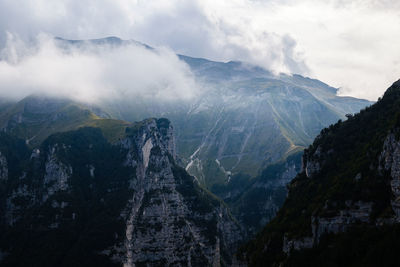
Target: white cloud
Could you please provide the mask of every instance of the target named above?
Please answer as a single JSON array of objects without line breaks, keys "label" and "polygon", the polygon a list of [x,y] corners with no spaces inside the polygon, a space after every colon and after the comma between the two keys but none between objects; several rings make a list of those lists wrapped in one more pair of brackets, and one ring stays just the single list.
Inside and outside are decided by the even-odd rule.
[{"label": "white cloud", "polygon": [[[306,0],[302,1],[288,0],[251,1],[247,0],[221,1],[203,0],[203,9],[210,19],[214,19],[214,25],[229,24],[234,31],[222,30],[222,35],[229,37],[224,44],[234,44],[248,52],[248,56],[241,56],[242,61],[246,59],[254,63],[280,70],[286,70],[312,76],[337,87],[341,88],[340,93],[364,98],[377,99],[391,83],[400,78],[400,51],[398,47],[400,40],[400,2],[393,0],[380,1],[376,0],[355,0],[351,1],[335,0]],[[292,45],[285,49],[285,36]],[[226,47],[222,46],[220,50],[224,51]],[[232,55],[237,55],[237,49]]]},{"label": "white cloud", "polygon": [[195,96],[198,90],[188,66],[181,62],[175,54],[167,49],[161,48],[156,51],[137,45],[130,45],[118,47],[87,45],[83,48],[63,49],[56,45],[55,40],[47,35],[41,34],[35,45],[26,46],[17,38],[10,35],[2,55],[6,60],[0,61],[0,96],[18,99],[31,94],[43,94],[70,97],[80,101],[91,102],[116,98],[124,99],[137,96],[146,98],[167,100],[188,99]]},{"label": "white cloud", "polygon": [[341,87],[341,93],[375,100],[394,81],[400,77],[400,51],[398,47],[400,40],[400,2],[396,0],[222,0],[155,0],[151,1],[135,0],[83,0],[79,1],[67,0],[54,1],[46,0],[0,0],[0,43],[5,40],[5,31],[16,33],[26,41],[41,32],[72,39],[82,39],[95,38],[113,35],[128,39],[135,39],[156,46],[167,46],[180,53],[217,60],[241,60],[257,64],[278,72],[294,72],[312,76],[337,87]]}]

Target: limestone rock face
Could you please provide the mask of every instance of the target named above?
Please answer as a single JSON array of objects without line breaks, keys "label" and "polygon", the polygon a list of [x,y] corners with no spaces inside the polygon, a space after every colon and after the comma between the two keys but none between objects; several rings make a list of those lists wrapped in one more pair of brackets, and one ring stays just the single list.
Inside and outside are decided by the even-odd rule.
[{"label": "limestone rock face", "polygon": [[346,201],[346,208],[338,211],[335,215],[331,216],[320,216],[312,217],[312,226],[313,240],[315,244],[319,242],[320,239],[323,234],[332,233],[336,234],[342,232],[346,231],[351,225],[358,223],[370,223],[370,216],[372,211],[372,207],[373,203],[369,203],[358,201],[354,203],[351,201]]},{"label": "limestone rock face", "polygon": [[[85,253],[84,258],[91,257],[91,262],[98,260],[108,260],[110,264],[130,266],[232,266],[232,258],[242,238],[241,230],[222,202],[200,187],[197,181],[175,162],[176,158],[173,128],[167,119],[149,119],[126,128],[125,136],[112,144],[105,139],[99,129],[91,128],[83,128],[79,130],[50,136],[38,150],[28,153],[24,161],[27,168],[22,170],[20,176],[9,178],[13,183],[4,203],[6,208],[4,215],[0,215],[0,219],[8,224],[2,231],[17,229],[39,233],[38,242],[53,242],[52,251],[42,251],[47,254],[56,255],[60,244],[76,244],[69,241],[70,236],[77,240],[81,240],[80,246],[87,246],[84,251],[90,251],[89,256]],[[0,153],[0,180],[7,172],[7,159]],[[33,246],[27,248],[27,252],[34,251],[40,255],[40,248]],[[17,255],[12,251],[8,252],[5,262]],[[59,259],[48,259],[49,264]],[[57,236],[57,240],[52,240],[53,236]]]},{"label": "limestone rock face", "polygon": [[394,211],[396,217],[395,219],[398,223],[400,220],[400,140],[397,140],[394,133],[390,133],[385,140],[383,150],[380,157],[380,161],[382,164],[381,168],[385,170],[390,172],[391,179],[390,183],[393,195],[393,198],[391,202],[393,211]]},{"label": "limestone rock face", "polygon": [[315,245],[317,245],[324,234],[337,234],[345,231],[353,225],[361,223],[371,223],[370,217],[372,210],[373,202],[364,202],[360,201],[354,202],[347,200],[345,204],[346,208],[336,211],[325,210],[323,213],[330,213],[329,216],[325,215],[311,216],[311,222],[312,234],[313,235],[295,239],[284,236],[282,251],[289,255],[292,250],[299,250],[307,248],[311,248]]},{"label": "limestone rock face", "polygon": [[0,152],[0,182],[1,180],[6,181],[8,178],[8,167],[7,160],[4,155]]},{"label": "limestone rock face", "polygon": [[322,155],[321,153],[321,149],[320,145],[312,155],[309,155],[306,150],[303,157],[302,169],[305,173],[307,177],[311,178],[312,177],[320,171],[323,163],[321,160]]},{"label": "limestone rock face", "polygon": [[65,191],[69,188],[68,181],[73,171],[71,166],[68,166],[60,161],[57,156],[57,150],[63,149],[66,150],[66,147],[60,147],[56,144],[50,147],[49,151],[45,165],[44,186],[47,190],[47,194],[43,197],[46,199],[48,195],[52,195],[58,191]]},{"label": "limestone rock face", "polygon": [[[207,206],[196,202],[201,200],[195,198],[205,194],[200,189],[193,178],[184,173],[178,173],[174,164],[175,157],[172,128],[166,121],[158,121],[152,120],[138,131],[127,139],[121,141],[122,146],[129,150],[126,161],[136,167],[136,174],[137,180],[134,188],[135,192],[129,204],[130,210],[126,225],[126,238],[125,242],[126,256],[124,262],[124,266],[135,266],[135,264],[148,264],[153,265],[160,264],[168,266],[196,266],[200,264],[219,266],[221,262],[229,263],[230,259],[224,258],[222,252],[227,253],[232,250],[240,237],[238,226],[232,221],[226,208],[219,201]],[[133,158],[137,158],[136,163],[131,162]],[[134,144],[130,147],[126,144]]]}]

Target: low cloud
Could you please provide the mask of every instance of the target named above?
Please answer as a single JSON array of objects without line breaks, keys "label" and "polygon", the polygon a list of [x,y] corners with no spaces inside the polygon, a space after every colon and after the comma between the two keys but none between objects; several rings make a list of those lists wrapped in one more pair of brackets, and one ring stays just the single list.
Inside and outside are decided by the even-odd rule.
[{"label": "low cloud", "polygon": [[[18,36],[26,41],[42,32],[55,36],[59,36],[69,39],[86,39],[101,38],[107,36],[117,36],[124,39],[133,39],[147,43],[153,46],[167,46],[176,52],[191,56],[223,61],[238,60],[259,65],[275,72],[309,74],[301,53],[296,50],[296,42],[289,33],[277,34],[274,29],[262,28],[256,25],[258,21],[252,21],[251,17],[257,7],[249,0],[224,1],[216,3],[206,0],[196,0],[192,1],[174,0],[138,1],[124,0],[85,0],[79,1],[63,0],[51,2],[45,0],[29,1],[0,0],[0,45],[5,42],[5,31],[20,35]],[[289,38],[292,49],[287,53]]]},{"label": "low cloud", "polygon": [[239,60],[259,65],[275,72],[288,72],[297,73],[319,79],[341,89],[339,93],[374,100],[378,98],[391,83],[400,77],[400,53],[398,47],[400,40],[400,2],[396,0],[226,0],[155,0],[151,1],[131,0],[61,0],[57,1],[39,0],[0,0],[0,48],[5,45],[7,31],[17,35],[26,42],[43,32],[53,36],[59,36],[69,39],[89,39],[110,36],[117,36],[123,39],[133,39],[155,46],[165,46],[177,53],[220,61]]},{"label": "low cloud", "polygon": [[152,50],[139,45],[132,44],[119,46],[101,45],[92,45],[88,43],[80,47],[68,46],[68,49],[59,45],[52,37],[42,34],[32,42],[26,43],[9,33],[5,48],[1,51],[0,70],[0,97],[19,99],[30,94],[44,94],[54,96],[68,97],[79,101],[94,102],[115,99],[125,99],[139,96],[144,98],[168,100],[189,99],[195,96],[199,91],[189,67],[184,63],[171,51],[165,48],[160,48],[156,50]]}]

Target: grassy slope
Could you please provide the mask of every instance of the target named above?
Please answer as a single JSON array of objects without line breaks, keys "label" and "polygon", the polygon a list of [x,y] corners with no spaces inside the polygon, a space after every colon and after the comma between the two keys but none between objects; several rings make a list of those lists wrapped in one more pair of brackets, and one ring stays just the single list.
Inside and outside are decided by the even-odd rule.
[{"label": "grassy slope", "polygon": [[[9,107],[0,114],[0,124],[8,133],[28,141],[30,147],[37,147],[49,136],[54,133],[71,131],[85,126],[92,127],[101,128],[105,136],[110,142],[114,142],[123,136],[125,129],[131,124],[125,121],[101,118],[84,106],[70,101],[65,101],[55,108],[51,110],[42,112],[32,112],[31,109],[26,108],[31,99],[29,97]],[[18,121],[19,117],[23,117],[22,121]]]}]

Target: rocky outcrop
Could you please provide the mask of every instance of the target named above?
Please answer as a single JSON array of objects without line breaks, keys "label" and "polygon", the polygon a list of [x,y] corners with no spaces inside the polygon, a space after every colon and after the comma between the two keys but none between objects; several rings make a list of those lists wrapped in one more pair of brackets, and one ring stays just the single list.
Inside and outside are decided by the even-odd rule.
[{"label": "rocky outcrop", "polygon": [[364,223],[366,224],[371,223],[370,217],[371,215],[373,203],[371,202],[365,202],[359,201],[355,202],[351,201],[346,201],[345,204],[346,208],[338,210],[329,210],[325,205],[325,208],[320,215],[311,216],[311,221],[312,235],[307,237],[297,238],[289,238],[286,234],[284,237],[282,251],[289,255],[291,250],[299,250],[312,247],[318,244],[321,238],[325,234],[337,234],[345,231],[350,227],[356,224]]},{"label": "rocky outcrop", "polygon": [[[349,227],[357,223],[370,223],[370,217],[372,210],[373,202],[368,203],[360,201],[355,202],[349,201],[345,201],[346,208],[333,213],[329,216],[313,216],[311,220],[312,224],[312,228],[313,238],[314,244],[317,244],[323,234],[331,233],[335,234],[346,231]],[[328,210],[323,212],[329,212]]]},{"label": "rocky outcrop", "polygon": [[311,178],[312,177],[318,173],[321,169],[323,163],[321,159],[322,155],[321,153],[322,149],[319,145],[314,153],[310,154],[306,149],[303,156],[302,165],[302,171],[304,171],[307,177]]},{"label": "rocky outcrop", "polygon": [[[125,140],[121,140],[121,145],[129,151],[127,155],[126,163],[136,167],[136,174],[137,180],[134,188],[135,192],[129,204],[130,209],[127,221],[125,246],[126,252],[124,260],[124,266],[134,266],[138,264],[143,264],[171,266],[196,266],[200,264],[218,266],[223,262],[229,262],[222,252],[229,253],[240,237],[238,228],[231,218],[227,210],[221,203],[217,203],[214,208],[205,206],[206,210],[195,209],[192,198],[196,195],[187,195],[181,186],[188,187],[183,184],[188,182],[198,190],[198,194],[205,194],[196,184],[192,177],[179,177],[174,170],[174,160],[175,156],[172,129],[168,121],[151,120]],[[192,179],[185,181],[181,179]]]},{"label": "rocky outcrop", "polygon": [[[172,127],[167,119],[151,119],[126,127],[125,136],[112,145],[106,140],[99,129],[86,128],[49,137],[40,148],[27,154],[28,168],[18,177],[12,177],[15,187],[8,196],[5,203],[6,209],[4,217],[0,215],[7,223],[7,229],[21,229],[28,232],[33,230],[44,235],[36,240],[40,242],[54,242],[55,247],[62,240],[69,240],[69,236],[78,233],[74,238],[81,240],[82,244],[90,244],[88,248],[92,260],[105,259],[117,265],[132,266],[231,266],[232,257],[242,237],[240,228],[224,204],[199,186],[198,182],[183,169],[176,164],[175,147]],[[27,251],[40,250],[40,248],[30,247]],[[16,256],[11,250],[9,258]],[[54,247],[55,251],[42,253],[58,253]],[[57,240],[53,241],[52,236],[57,236]],[[78,234],[92,232],[97,234]],[[29,222],[28,227],[22,222]],[[76,245],[74,240],[70,246]]]},{"label": "rocky outcrop", "polygon": [[308,248],[312,248],[314,244],[314,239],[311,237],[305,237],[297,239],[291,239],[286,236],[284,236],[283,242],[283,246],[282,251],[285,253],[289,255],[293,250],[298,250]]},{"label": "rocky outcrop", "polygon": [[[35,200],[32,194],[27,185],[20,185],[19,187],[12,191],[10,195],[6,198],[6,205],[5,220],[7,225],[12,226],[16,224],[23,216],[25,211],[34,204]],[[21,201],[25,205],[21,205]]]},{"label": "rocky outcrop", "polygon": [[395,214],[395,220],[400,223],[400,141],[396,137],[395,133],[390,133],[385,140],[382,152],[380,156],[380,169],[390,172],[390,176],[391,178],[390,183],[392,191],[393,197],[391,202],[392,208]]},{"label": "rocky outcrop", "polygon": [[8,166],[6,157],[0,152],[0,181],[6,181],[8,178]]},{"label": "rocky outcrop", "polygon": [[[384,176],[384,172],[387,172],[390,179],[390,185],[392,197],[391,206],[394,213],[394,218],[377,218],[371,221],[371,214],[373,210],[373,202],[356,201],[348,200],[344,202],[345,209],[328,208],[326,204],[323,210],[318,212],[318,214],[311,217],[312,236],[301,239],[290,239],[285,236],[283,244],[283,251],[287,252],[292,249],[297,250],[312,247],[318,243],[324,234],[332,233],[335,234],[344,232],[352,226],[356,224],[378,225],[391,224],[395,221],[400,222],[400,142],[396,136],[397,130],[388,134],[384,141],[382,151],[379,156],[378,163],[379,161],[378,170],[380,176]],[[306,152],[303,158],[302,167],[303,171],[308,178],[314,177],[321,169],[326,157],[322,152],[321,146],[318,146],[314,153],[311,155]],[[360,181],[362,178],[362,173],[356,173],[354,181]],[[312,240],[311,244],[308,240]],[[338,204],[334,203],[334,206]]]},{"label": "rocky outcrop", "polygon": [[[395,82],[377,103],[352,116],[346,116],[347,120],[338,122],[322,130],[311,146],[305,150],[303,160],[303,169],[290,184],[288,197],[272,223],[266,226],[261,234],[247,248],[243,256],[247,258],[249,263],[255,266],[340,266],[344,265],[359,266],[383,266],[398,265],[398,249],[395,245],[399,239],[400,189],[400,82]],[[312,249],[290,253],[294,250],[301,250],[307,248]]]},{"label": "rocky outcrop", "polygon": [[44,186],[47,190],[47,194],[43,196],[45,201],[48,197],[48,196],[53,194],[58,191],[66,191],[68,188],[68,181],[73,171],[71,166],[68,166],[60,161],[57,156],[58,150],[62,149],[64,150],[66,149],[65,145],[60,147],[57,143],[49,148],[49,153],[48,151],[47,159],[45,165]]}]

